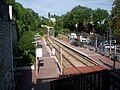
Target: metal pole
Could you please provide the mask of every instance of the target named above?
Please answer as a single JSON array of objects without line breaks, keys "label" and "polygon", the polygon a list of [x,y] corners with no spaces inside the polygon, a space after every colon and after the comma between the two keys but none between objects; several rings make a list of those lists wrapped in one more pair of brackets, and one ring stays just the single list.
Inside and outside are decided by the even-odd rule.
[{"label": "metal pole", "polygon": [[37,42],[35,37],[35,56],[36,54],[35,62],[36,60],[35,65],[35,72],[36,76],[38,76],[37,67],[38,69],[37,62],[37,57],[36,50]]},{"label": "metal pole", "polygon": [[96,53],[97,51],[97,35],[96,37]]},{"label": "metal pole", "polygon": [[107,32],[107,42],[108,40],[108,30]]},{"label": "metal pole", "polygon": [[47,27],[48,33],[48,37],[49,35],[49,27]]},{"label": "metal pole", "polygon": [[36,76],[38,76],[38,64],[37,55],[36,58]]},{"label": "metal pole", "polygon": [[115,64],[117,59],[116,50],[116,44],[114,47],[114,52],[115,50],[114,54],[113,65],[113,69],[115,69]]},{"label": "metal pole", "polygon": [[116,55],[117,54],[116,51],[116,44],[114,47],[114,54]]},{"label": "metal pole", "polygon": [[110,21],[111,17],[110,15],[109,24],[109,33],[110,41],[109,39],[110,43],[110,47],[109,54],[109,58],[111,59],[112,52],[111,51],[111,41],[112,35],[111,37],[112,31],[111,33],[111,28]]},{"label": "metal pole", "polygon": [[62,48],[60,48],[60,59],[61,71],[61,75],[62,73]]},{"label": "metal pole", "polygon": [[111,59],[112,52],[111,49],[111,36],[110,39],[110,47],[109,58]]},{"label": "metal pole", "polygon": [[113,65],[112,69],[115,69],[115,64],[116,60],[114,59],[113,61]]}]

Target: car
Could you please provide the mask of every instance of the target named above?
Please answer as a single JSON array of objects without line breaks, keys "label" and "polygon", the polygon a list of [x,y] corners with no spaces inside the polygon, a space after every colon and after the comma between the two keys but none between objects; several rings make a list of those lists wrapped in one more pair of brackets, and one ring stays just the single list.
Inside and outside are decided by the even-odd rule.
[{"label": "car", "polygon": [[[106,41],[101,42],[100,45],[109,44],[110,44],[110,41],[104,40]],[[111,44],[116,44],[116,40],[111,40]]]},{"label": "car", "polygon": [[117,45],[116,48],[119,53],[120,51],[120,45]]},{"label": "car", "polygon": [[[110,49],[110,44],[104,44],[104,48],[106,49]],[[111,45],[111,49],[114,49],[115,47],[112,43]]]}]

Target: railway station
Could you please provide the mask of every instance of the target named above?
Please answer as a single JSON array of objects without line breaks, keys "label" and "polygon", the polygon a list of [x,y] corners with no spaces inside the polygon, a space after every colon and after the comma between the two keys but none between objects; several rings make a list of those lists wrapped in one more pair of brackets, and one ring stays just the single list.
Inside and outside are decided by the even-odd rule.
[{"label": "railway station", "polygon": [[118,90],[120,89],[120,61],[118,60],[114,60],[114,58],[111,58],[95,51],[88,48],[83,47],[72,44],[67,40],[63,40],[57,37],[52,37],[54,36],[49,35],[49,31],[47,36],[42,37],[38,35],[38,36],[33,38],[35,38],[35,56],[36,56],[35,60],[35,64],[28,69],[22,71],[23,76],[20,77],[16,86],[16,90],[27,90],[25,89],[32,90],[63,90],[67,89],[72,90]]},{"label": "railway station", "polygon": [[[118,89],[120,86],[119,82],[119,78],[117,81],[117,75],[119,75],[119,69],[116,69],[120,67],[120,63],[118,62],[115,63],[115,69],[113,69],[113,61],[109,59],[109,57],[104,56],[97,53],[84,48],[80,48],[72,45],[68,42],[66,42],[57,38],[49,37],[51,36],[46,36],[46,37],[39,39],[36,47],[36,59],[35,68],[36,69],[32,70],[32,89],[35,90],[43,89],[44,87],[44,90],[63,90],[67,89],[72,90],[79,90],[77,89],[84,90],[93,90],[97,89],[102,90],[108,90],[115,87]],[[22,90],[26,87],[24,83],[23,82]],[[117,84],[112,84],[115,83]]]},{"label": "railway station", "polygon": [[[120,0],[78,0],[74,1],[66,0],[59,0],[59,2],[56,0],[0,0],[0,90],[120,90],[120,28]],[[45,13],[47,13],[47,18],[45,14]]]}]

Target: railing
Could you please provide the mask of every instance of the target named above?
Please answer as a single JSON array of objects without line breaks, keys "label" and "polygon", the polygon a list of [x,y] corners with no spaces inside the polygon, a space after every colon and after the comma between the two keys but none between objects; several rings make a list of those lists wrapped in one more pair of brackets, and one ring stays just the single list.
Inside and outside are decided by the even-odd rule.
[{"label": "railing", "polygon": [[118,70],[114,70],[109,72],[110,83],[109,84],[110,90],[120,90],[120,69]]},{"label": "railing", "polygon": [[84,74],[82,74],[74,76],[69,76],[59,79],[60,80],[51,81],[51,90],[120,90],[120,77],[118,76],[114,72],[106,70],[102,70],[104,71],[95,72]]}]

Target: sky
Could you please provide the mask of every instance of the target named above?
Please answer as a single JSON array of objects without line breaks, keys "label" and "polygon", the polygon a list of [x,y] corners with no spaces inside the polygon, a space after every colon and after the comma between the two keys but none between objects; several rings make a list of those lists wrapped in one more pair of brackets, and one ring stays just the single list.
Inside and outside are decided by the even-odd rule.
[{"label": "sky", "polygon": [[18,2],[22,4],[23,6],[23,7],[27,8],[31,8],[32,9],[40,15],[38,16],[43,16],[47,17],[49,11],[53,16],[54,14],[58,15],[62,15],[66,13],[72,9],[74,7],[79,5],[88,7],[89,8],[95,9],[99,8],[107,10],[110,12],[111,8],[112,8],[112,4],[114,0],[16,0],[16,2]]}]

